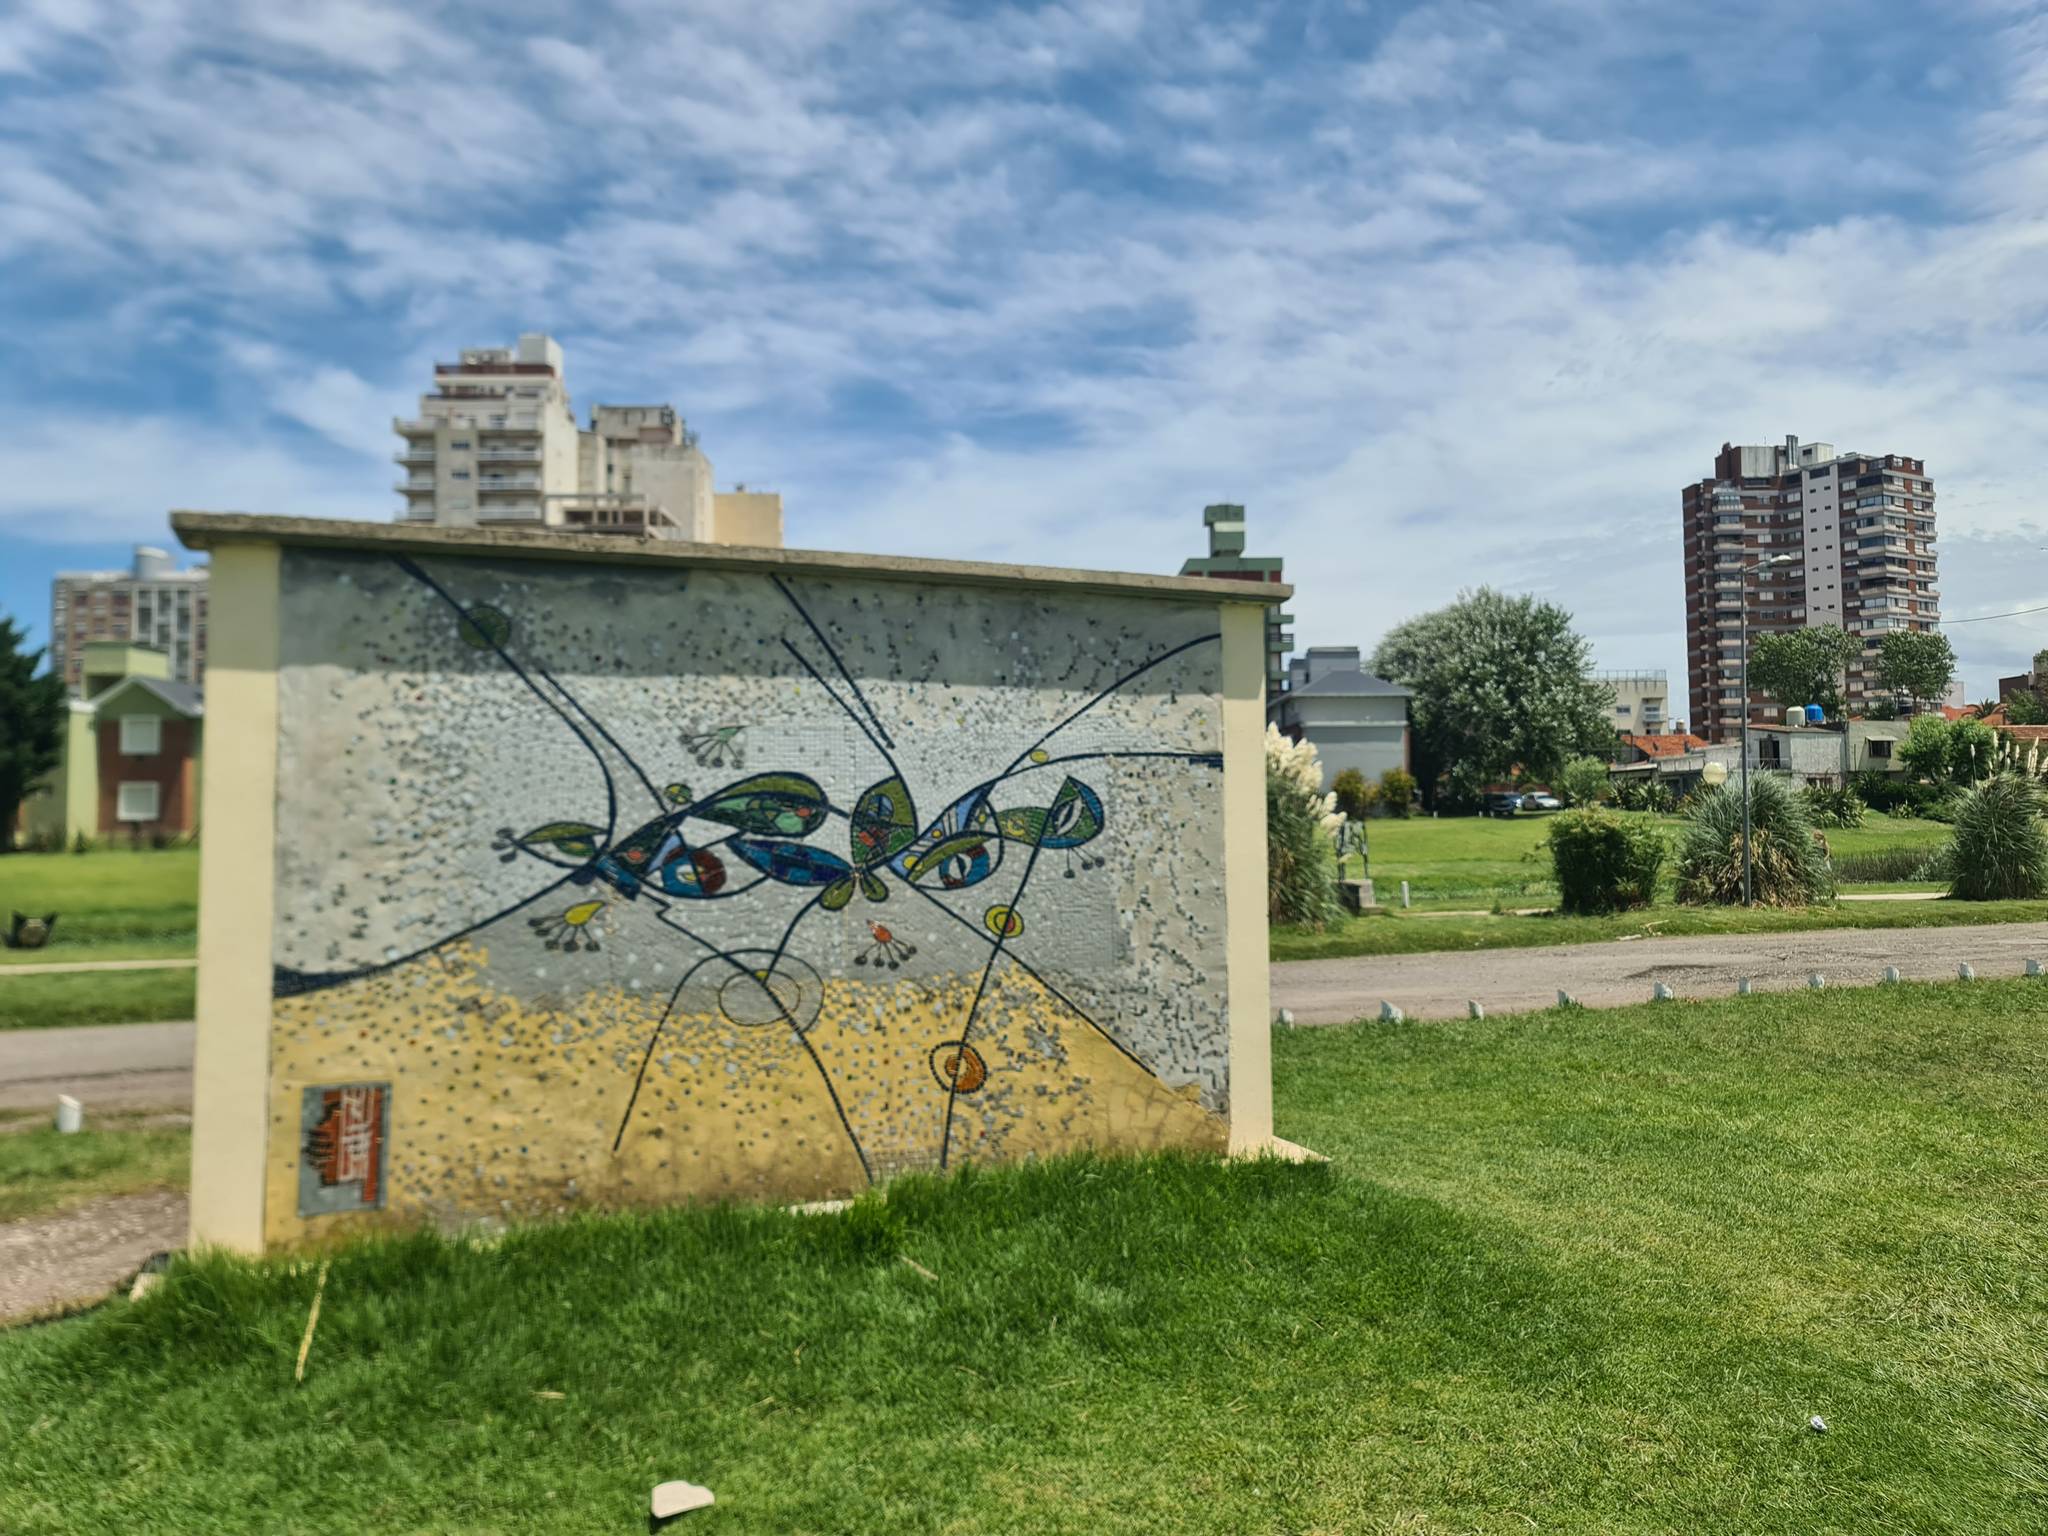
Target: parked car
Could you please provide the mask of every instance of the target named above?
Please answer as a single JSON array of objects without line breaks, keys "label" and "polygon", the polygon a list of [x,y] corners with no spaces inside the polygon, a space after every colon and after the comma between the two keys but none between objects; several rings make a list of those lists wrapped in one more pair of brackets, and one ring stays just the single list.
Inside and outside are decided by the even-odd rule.
[{"label": "parked car", "polygon": [[1553,794],[1540,791],[1523,795],[1521,799],[1521,809],[1528,812],[1547,811],[1557,811],[1563,808],[1561,800]]},{"label": "parked car", "polygon": [[1493,817],[1513,817],[1523,806],[1523,796],[1512,792],[1490,792],[1485,795],[1482,808],[1482,815]]}]

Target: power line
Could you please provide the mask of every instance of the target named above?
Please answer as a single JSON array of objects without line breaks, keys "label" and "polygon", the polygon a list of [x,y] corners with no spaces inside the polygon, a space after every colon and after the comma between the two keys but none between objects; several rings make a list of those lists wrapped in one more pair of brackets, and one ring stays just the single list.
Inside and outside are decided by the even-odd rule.
[{"label": "power line", "polygon": [[2048,612],[2048,604],[2004,613],[1979,616],[1961,619],[1939,619],[1932,622],[1947,627],[1968,623],[1981,622],[2014,617],[2043,612]]}]

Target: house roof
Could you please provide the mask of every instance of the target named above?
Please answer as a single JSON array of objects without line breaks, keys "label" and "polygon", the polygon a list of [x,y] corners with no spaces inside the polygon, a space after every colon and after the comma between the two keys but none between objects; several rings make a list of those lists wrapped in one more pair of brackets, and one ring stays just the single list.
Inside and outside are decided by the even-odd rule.
[{"label": "house roof", "polygon": [[1621,740],[1648,758],[1674,757],[1705,748],[1708,744],[1705,739],[1689,733],[1681,735],[1673,733],[1654,735],[1622,734]]},{"label": "house roof", "polygon": [[89,707],[96,712],[129,688],[140,688],[149,692],[177,713],[187,718],[200,718],[203,714],[203,692],[197,685],[180,681],[139,677],[127,677],[116,682],[88,701]]},{"label": "house roof", "polygon": [[1412,691],[1366,672],[1353,669],[1338,669],[1327,672],[1279,697],[1302,697],[1311,696],[1334,697],[1384,696],[1412,697]]}]

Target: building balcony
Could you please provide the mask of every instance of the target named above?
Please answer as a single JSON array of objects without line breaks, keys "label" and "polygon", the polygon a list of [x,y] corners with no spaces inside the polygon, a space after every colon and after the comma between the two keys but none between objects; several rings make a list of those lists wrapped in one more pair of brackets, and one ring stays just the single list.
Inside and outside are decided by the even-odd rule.
[{"label": "building balcony", "polygon": [[424,436],[431,437],[436,430],[437,422],[432,418],[393,418],[392,424],[393,430],[398,435],[410,437]]},{"label": "building balcony", "polygon": [[478,494],[526,494],[539,490],[542,484],[538,475],[513,475],[509,476],[486,476],[477,481]]},{"label": "building balcony", "polygon": [[423,464],[430,465],[434,463],[436,456],[434,446],[430,443],[422,445],[409,446],[393,455],[393,462],[407,466]]},{"label": "building balcony", "polygon": [[544,515],[541,503],[536,499],[523,501],[513,500],[493,503],[487,514],[480,511],[477,521],[481,525],[540,525],[544,523]]},{"label": "building balcony", "polygon": [[530,413],[505,414],[502,420],[490,419],[478,423],[476,428],[480,433],[493,434],[528,434],[540,432],[543,428],[543,421],[539,415]]},{"label": "building balcony", "polygon": [[542,445],[537,441],[530,444],[503,445],[479,449],[476,456],[479,463],[539,463],[542,458]]},{"label": "building balcony", "polygon": [[395,487],[397,491],[409,497],[431,496],[435,493],[436,483],[431,477],[426,479],[415,479],[398,482]]}]

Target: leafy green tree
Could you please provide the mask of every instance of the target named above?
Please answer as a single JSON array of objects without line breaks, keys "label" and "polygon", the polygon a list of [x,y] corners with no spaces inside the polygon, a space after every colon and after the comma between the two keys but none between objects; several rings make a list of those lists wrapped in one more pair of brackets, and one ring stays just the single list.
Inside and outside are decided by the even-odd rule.
[{"label": "leafy green tree", "polygon": [[1379,801],[1387,815],[1401,820],[1410,816],[1417,782],[1415,776],[1403,769],[1388,769],[1381,775]]},{"label": "leafy green tree", "polygon": [[58,764],[65,700],[63,680],[54,673],[35,674],[45,652],[24,650],[26,633],[9,618],[0,617],[0,851],[11,850],[19,806],[36,784]]},{"label": "leafy green tree", "polygon": [[1379,798],[1379,789],[1356,768],[1352,767],[1341,770],[1332,782],[1331,791],[1336,795],[1338,808],[1351,820],[1363,820]]},{"label": "leafy green tree", "polygon": [[1907,739],[1897,748],[1897,756],[1909,773],[1939,785],[1970,783],[1991,773],[1996,760],[1997,734],[1977,720],[1949,721],[1937,715],[1920,715],[1911,720]]},{"label": "leafy green tree", "polygon": [[1915,710],[1945,694],[1955,673],[1957,663],[1952,645],[1945,635],[1935,631],[1891,630],[1882,639],[1879,654],[1879,679],[1886,691],[1909,698]]},{"label": "leafy green tree", "polygon": [[2008,695],[2004,702],[2008,721],[2014,725],[2033,725],[2048,724],[2048,706],[2044,706],[2040,695],[2031,689],[2019,689]]},{"label": "leafy green tree", "polygon": [[1752,637],[1748,662],[1749,685],[1788,707],[1819,704],[1833,717],[1841,712],[1843,674],[1850,660],[1860,653],[1860,643],[1833,624],[1766,633]]},{"label": "leafy green tree", "polygon": [[1589,807],[1610,796],[1610,784],[1607,764],[1597,757],[1581,756],[1566,763],[1556,777],[1556,787],[1568,804],[1575,807]]},{"label": "leafy green tree", "polygon": [[1481,588],[1461,595],[1454,604],[1399,624],[1384,637],[1374,655],[1372,670],[1413,690],[1411,708],[1418,774],[1429,805],[1445,798],[1458,805],[1476,804],[1487,783],[1508,779],[1515,768],[1539,782],[1553,778],[1569,758],[1610,750],[1612,696],[1589,679],[1589,644],[1573,630],[1570,613],[1554,605]]}]

